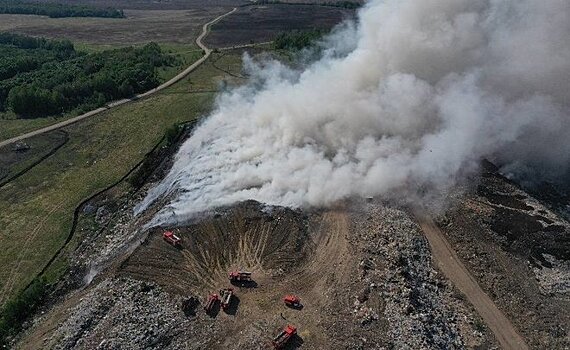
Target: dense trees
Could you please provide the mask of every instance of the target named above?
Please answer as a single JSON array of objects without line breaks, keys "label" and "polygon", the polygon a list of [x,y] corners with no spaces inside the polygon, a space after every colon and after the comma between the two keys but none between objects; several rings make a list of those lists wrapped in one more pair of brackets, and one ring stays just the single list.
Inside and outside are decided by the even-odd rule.
[{"label": "dense trees", "polygon": [[76,109],[80,111],[99,107],[112,100],[128,97],[155,87],[159,84],[156,72],[157,67],[175,64],[174,57],[164,54],[156,43],[152,43],[136,48],[131,47],[88,54],[77,52],[70,42],[30,38],[11,34],[0,34],[0,111],[11,110],[22,118],[35,118],[58,114]]},{"label": "dense trees", "polygon": [[7,338],[15,334],[21,329],[22,323],[36,311],[45,295],[48,286],[44,278],[35,278],[27,288],[5,304],[0,311],[0,348],[4,348],[7,347]]},{"label": "dense trees", "polygon": [[309,46],[313,44],[317,40],[321,38],[326,32],[324,30],[314,29],[312,30],[300,31],[299,30],[281,33],[274,39],[273,45],[275,49],[292,50],[299,50]]},{"label": "dense trees", "polygon": [[99,8],[82,5],[72,5],[44,2],[31,2],[19,0],[0,0],[0,13],[5,14],[19,14],[42,15],[54,18],[69,17],[94,17],[117,18],[125,18],[123,11],[112,8]]}]

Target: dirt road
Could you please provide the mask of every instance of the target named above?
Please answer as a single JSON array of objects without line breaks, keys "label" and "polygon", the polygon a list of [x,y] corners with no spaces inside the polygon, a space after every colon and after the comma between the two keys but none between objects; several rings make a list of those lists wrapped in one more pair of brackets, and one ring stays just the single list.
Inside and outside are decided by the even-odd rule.
[{"label": "dirt road", "polygon": [[416,216],[423,231],[428,240],[432,250],[433,256],[438,266],[448,279],[465,295],[468,300],[474,307],[494,334],[497,340],[503,349],[523,350],[528,348],[527,344],[504,314],[500,311],[494,303],[482,289],[467,269],[459,259],[441,231],[433,221],[433,220],[426,215],[416,213]]},{"label": "dirt road", "polygon": [[211,21],[203,25],[202,32],[196,40],[196,44],[204,51],[204,55],[202,57],[173,78],[157,87],[150,90],[144,93],[137,95],[132,98],[112,102],[103,107],[90,111],[86,113],[46,127],[11,138],[0,142],[0,147],[8,145],[28,138],[61,128],[75,123],[92,116],[100,114],[100,113],[130,102],[150,96],[171,86],[184,78],[208,59],[212,51],[202,41],[209,32],[211,26],[223,18],[238,10],[234,7],[232,10],[215,18]]}]

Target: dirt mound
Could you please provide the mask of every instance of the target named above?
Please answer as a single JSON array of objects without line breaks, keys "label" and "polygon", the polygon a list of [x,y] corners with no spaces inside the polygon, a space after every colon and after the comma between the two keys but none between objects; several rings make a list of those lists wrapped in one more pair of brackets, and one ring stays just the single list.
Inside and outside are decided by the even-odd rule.
[{"label": "dirt mound", "polygon": [[149,234],[149,238],[122,264],[119,274],[144,280],[155,282],[169,290],[182,294],[195,293],[202,293],[206,290],[216,288],[227,283],[228,271],[238,269],[252,270],[257,277],[270,276],[293,272],[306,262],[309,251],[313,249],[308,238],[306,217],[297,212],[284,208],[264,207],[258,203],[251,201],[238,206],[219,210],[218,212],[200,220],[195,224],[173,230],[183,241],[181,248],[175,248],[162,240],[162,230],[155,230]]}]

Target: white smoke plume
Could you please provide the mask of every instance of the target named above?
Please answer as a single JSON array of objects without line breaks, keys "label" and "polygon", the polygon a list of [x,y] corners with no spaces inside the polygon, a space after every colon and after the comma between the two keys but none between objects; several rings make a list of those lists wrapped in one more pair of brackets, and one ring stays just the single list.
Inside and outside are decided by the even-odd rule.
[{"label": "white smoke plume", "polygon": [[356,23],[343,26],[325,41],[328,46],[322,58],[301,71],[294,71],[276,62],[262,62],[250,70],[257,74],[252,83],[220,96],[215,110],[182,146],[170,172],[136,209],[139,213],[159,197],[168,196],[172,200],[154,219],[153,224],[169,224],[186,220],[196,213],[246,199],[293,207],[326,205],[348,196],[410,196],[422,189],[434,192],[444,190],[475,170],[483,157],[488,157],[512,169],[537,169],[553,176],[567,173],[570,155],[570,0],[374,0],[360,10]]}]

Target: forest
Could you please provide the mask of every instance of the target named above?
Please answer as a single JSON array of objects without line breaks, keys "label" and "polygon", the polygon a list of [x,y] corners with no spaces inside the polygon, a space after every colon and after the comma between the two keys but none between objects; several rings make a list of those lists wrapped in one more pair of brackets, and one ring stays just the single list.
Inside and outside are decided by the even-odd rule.
[{"label": "forest", "polygon": [[290,51],[300,50],[304,48],[312,45],[324,35],[327,31],[316,29],[310,30],[295,30],[287,32],[280,33],[275,39],[273,43],[273,48],[281,50],[292,50]]},{"label": "forest", "polygon": [[125,18],[123,11],[113,8],[100,8],[83,5],[71,5],[46,2],[30,2],[19,0],[0,0],[0,14],[14,14],[39,15],[48,16],[52,18],[73,17],[92,17],[115,18]]},{"label": "forest", "polygon": [[162,52],[158,44],[152,43],[139,47],[130,47],[89,54],[77,51],[71,42],[36,38],[0,32],[0,112],[13,111],[18,118],[35,118],[56,115],[71,111],[82,112],[97,108],[112,100],[131,97],[136,94],[146,91],[159,85],[156,69],[162,66],[170,66],[176,63],[175,58]]}]

